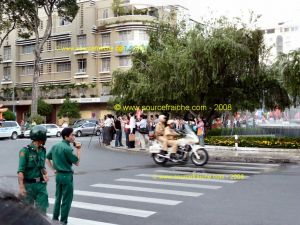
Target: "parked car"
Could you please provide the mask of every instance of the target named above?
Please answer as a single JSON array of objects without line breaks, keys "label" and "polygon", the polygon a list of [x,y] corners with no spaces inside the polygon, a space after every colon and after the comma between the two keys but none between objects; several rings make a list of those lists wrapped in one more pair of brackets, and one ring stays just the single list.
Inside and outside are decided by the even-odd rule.
[{"label": "parked car", "polygon": [[99,125],[98,125],[94,123],[89,122],[87,123],[82,124],[78,123],[73,126],[73,127],[75,135],[78,137],[85,135],[94,135],[99,136],[101,132],[100,129]]},{"label": "parked car", "polygon": [[[49,137],[54,136],[59,137],[61,136],[61,132],[63,128],[62,128],[55,124],[39,124],[46,127],[47,131],[47,136]],[[26,130],[24,133],[24,137],[30,137],[30,130]]]},{"label": "parked car", "polygon": [[0,138],[10,138],[14,140],[18,138],[21,134],[21,128],[17,122],[15,121],[1,121],[0,124]]},{"label": "parked car", "polygon": [[99,120],[95,119],[78,119],[80,120],[76,120],[73,124],[73,127],[75,125],[79,125],[80,124],[81,125],[85,123],[93,123],[98,125],[99,124]]}]

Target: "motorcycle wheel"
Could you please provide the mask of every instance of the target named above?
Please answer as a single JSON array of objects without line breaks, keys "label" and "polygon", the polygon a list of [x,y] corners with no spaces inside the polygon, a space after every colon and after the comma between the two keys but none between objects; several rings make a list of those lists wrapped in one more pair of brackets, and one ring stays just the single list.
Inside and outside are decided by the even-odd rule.
[{"label": "motorcycle wheel", "polygon": [[165,165],[168,160],[168,159],[161,157],[156,153],[152,154],[152,157],[155,163],[159,165]]},{"label": "motorcycle wheel", "polygon": [[207,151],[203,148],[200,148],[196,150],[197,154],[199,155],[200,159],[197,159],[196,155],[193,152],[191,155],[191,159],[194,165],[198,166],[202,166],[206,164],[209,158]]}]

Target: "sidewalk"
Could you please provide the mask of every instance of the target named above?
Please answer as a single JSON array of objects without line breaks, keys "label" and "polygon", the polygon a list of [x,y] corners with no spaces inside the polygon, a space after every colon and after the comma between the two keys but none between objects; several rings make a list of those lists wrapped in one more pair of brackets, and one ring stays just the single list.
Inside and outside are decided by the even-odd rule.
[{"label": "sidewalk", "polygon": [[[208,151],[210,159],[215,161],[219,160],[226,161],[249,162],[259,162],[266,163],[270,162],[275,163],[300,163],[300,149],[286,149],[264,148],[256,148],[240,147],[236,151],[234,147],[222,146],[218,146],[206,145],[205,148]],[[114,140],[112,141],[110,146],[104,146],[111,150],[126,152],[130,152],[134,153],[141,152],[149,154],[148,150],[140,150],[138,136],[137,134],[136,139],[136,148],[132,149],[128,149],[126,146],[122,147],[114,147]],[[125,138],[121,143],[125,144]]]}]

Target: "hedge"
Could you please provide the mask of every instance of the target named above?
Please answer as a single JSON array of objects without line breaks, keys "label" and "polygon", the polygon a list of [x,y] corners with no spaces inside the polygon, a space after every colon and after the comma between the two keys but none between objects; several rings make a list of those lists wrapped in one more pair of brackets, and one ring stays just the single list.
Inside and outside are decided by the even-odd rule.
[{"label": "hedge", "polygon": [[[300,138],[286,138],[266,137],[239,137],[238,142],[239,147],[252,147],[273,148],[285,148],[296,149],[300,149]],[[209,136],[205,138],[205,144],[212,145],[226,146],[230,146],[234,147],[235,142],[234,137],[227,137],[213,136]]]}]

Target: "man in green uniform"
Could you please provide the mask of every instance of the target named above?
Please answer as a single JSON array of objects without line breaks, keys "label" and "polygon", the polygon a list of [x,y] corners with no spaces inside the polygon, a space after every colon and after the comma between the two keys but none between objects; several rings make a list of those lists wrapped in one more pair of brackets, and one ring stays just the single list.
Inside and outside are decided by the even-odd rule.
[{"label": "man in green uniform", "polygon": [[34,205],[43,213],[46,214],[46,211],[49,205],[48,200],[48,195],[46,187],[48,180],[49,180],[47,172],[45,168],[46,150],[44,146],[47,138],[46,134],[47,132],[46,127],[37,125],[30,131],[31,144],[21,149],[19,153],[19,166],[18,170],[19,192],[22,197],[23,197],[25,202],[29,204]]},{"label": "man in green uniform", "polygon": [[48,166],[54,170],[56,174],[56,186],[55,201],[53,213],[53,220],[59,220],[59,214],[60,216],[60,220],[63,224],[67,224],[68,220],[68,216],[73,198],[73,173],[72,164],[79,165],[80,153],[81,146],[79,142],[74,145],[76,148],[76,155],[73,154],[73,150],[70,143],[75,143],[75,138],[72,128],[64,128],[61,133],[63,140],[59,143],[53,146],[48,154],[47,153],[46,159]]}]

